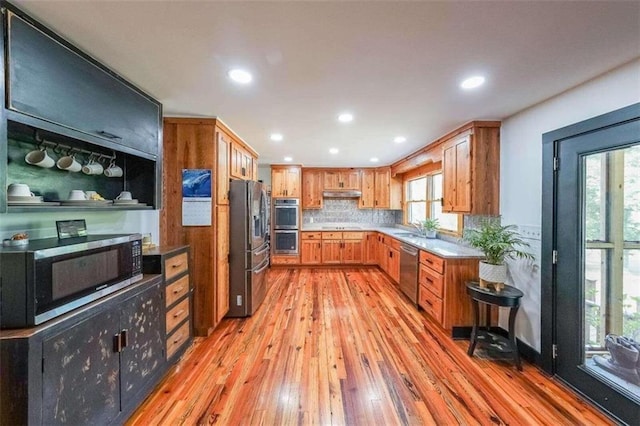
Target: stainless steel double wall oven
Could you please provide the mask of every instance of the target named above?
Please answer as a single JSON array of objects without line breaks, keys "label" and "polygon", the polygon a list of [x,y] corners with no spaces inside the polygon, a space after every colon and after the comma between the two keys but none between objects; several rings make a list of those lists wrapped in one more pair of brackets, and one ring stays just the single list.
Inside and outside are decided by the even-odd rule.
[{"label": "stainless steel double wall oven", "polygon": [[299,250],[299,218],[300,212],[299,199],[282,198],[273,200],[273,214],[274,230],[273,241],[275,254],[298,254]]}]

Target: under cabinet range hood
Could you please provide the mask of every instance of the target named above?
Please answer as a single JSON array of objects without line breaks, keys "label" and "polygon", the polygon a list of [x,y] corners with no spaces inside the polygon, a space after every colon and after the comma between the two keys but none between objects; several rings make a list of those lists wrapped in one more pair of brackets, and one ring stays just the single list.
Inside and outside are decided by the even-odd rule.
[{"label": "under cabinet range hood", "polygon": [[362,192],[358,190],[331,190],[329,191],[323,191],[323,198],[359,198],[362,196]]}]

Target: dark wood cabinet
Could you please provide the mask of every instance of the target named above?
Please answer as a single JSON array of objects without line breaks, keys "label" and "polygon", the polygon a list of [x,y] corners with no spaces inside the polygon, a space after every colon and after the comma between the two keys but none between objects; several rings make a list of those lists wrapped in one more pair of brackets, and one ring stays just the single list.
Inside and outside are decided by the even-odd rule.
[{"label": "dark wood cabinet", "polygon": [[[4,102],[0,116],[0,213],[12,213],[75,210],[131,210],[161,208],[162,152],[161,148],[162,104],[151,97],[14,6],[3,2],[0,18],[2,28],[0,32],[2,68],[3,77],[0,82]],[[46,148],[54,160],[72,152],[81,165],[95,159],[106,168],[115,155],[115,163],[125,171],[121,177],[109,178],[102,174],[89,176],[58,169],[54,167],[48,169],[31,166],[24,162],[24,156],[30,150]],[[141,204],[81,206],[59,206],[50,202],[67,199],[69,188],[93,189],[107,199],[113,199],[122,191],[130,191]],[[22,182],[28,184],[33,192],[44,197],[45,204],[9,205],[6,194],[7,183]]]},{"label": "dark wood cabinet", "polygon": [[8,10],[7,53],[7,105],[9,109],[54,123],[150,154],[157,155],[159,151],[159,134],[161,115],[161,108],[159,103],[125,82],[113,73],[58,39]]},{"label": "dark wood cabinet", "polygon": [[164,298],[161,275],[151,275],[125,289],[34,328],[0,331],[0,361],[2,369],[0,403],[3,424],[95,424],[122,423],[146,396],[167,368],[164,353]]}]

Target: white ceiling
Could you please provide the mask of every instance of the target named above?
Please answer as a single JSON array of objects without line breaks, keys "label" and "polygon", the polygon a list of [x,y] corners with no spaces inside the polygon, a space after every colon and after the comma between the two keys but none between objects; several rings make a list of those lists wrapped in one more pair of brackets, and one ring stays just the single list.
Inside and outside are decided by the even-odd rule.
[{"label": "white ceiling", "polygon": [[[259,163],[282,163],[284,155],[308,166],[371,166],[370,157],[377,157],[387,165],[468,121],[479,119],[502,119],[640,56],[640,1],[566,1],[324,2],[102,1],[17,1],[13,3],[110,67],[163,103],[165,116],[218,116],[260,153]],[[226,71],[240,65],[254,74],[252,85],[241,87],[230,82]],[[463,78],[477,73],[485,75],[488,83],[475,91],[463,92],[458,86]],[[348,109],[356,116],[350,125],[337,122],[337,114]],[[269,134],[276,131],[285,135],[282,143],[269,141]],[[408,138],[401,145],[392,142],[397,134]],[[339,155],[328,154],[330,146],[340,148]]]}]

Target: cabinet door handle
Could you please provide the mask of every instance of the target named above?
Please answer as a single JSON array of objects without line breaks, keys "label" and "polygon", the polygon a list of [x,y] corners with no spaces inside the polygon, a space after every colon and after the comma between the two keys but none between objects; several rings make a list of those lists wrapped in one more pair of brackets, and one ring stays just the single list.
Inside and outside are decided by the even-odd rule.
[{"label": "cabinet door handle", "polygon": [[241,173],[243,177],[244,176],[246,175],[246,170],[243,166],[241,169]]},{"label": "cabinet door handle", "polygon": [[120,333],[121,339],[120,337],[121,343],[121,347],[124,348],[128,346],[128,331],[127,329],[123,329]]},{"label": "cabinet door handle", "polygon": [[122,343],[120,333],[118,333],[113,336],[113,351],[117,353],[121,352],[122,350]]},{"label": "cabinet door handle", "polygon": [[99,131],[95,132],[101,136],[111,139],[121,139],[123,138],[119,136],[109,132],[103,131],[105,130],[101,130]]}]

